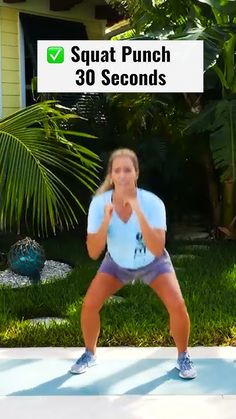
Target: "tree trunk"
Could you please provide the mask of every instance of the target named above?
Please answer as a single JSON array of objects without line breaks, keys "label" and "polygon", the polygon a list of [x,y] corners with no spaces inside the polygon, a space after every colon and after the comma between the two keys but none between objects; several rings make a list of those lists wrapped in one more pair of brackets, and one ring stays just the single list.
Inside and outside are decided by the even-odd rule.
[{"label": "tree trunk", "polygon": [[236,199],[236,181],[231,180],[229,181],[224,181],[222,184],[223,205],[222,208],[222,225],[225,226],[229,226],[236,214],[236,205],[235,201]]},{"label": "tree trunk", "polygon": [[203,164],[205,169],[208,189],[209,198],[211,210],[211,229],[213,229],[215,235],[217,235],[217,229],[220,224],[221,214],[221,203],[219,185],[212,158],[208,142],[206,140],[204,147],[202,158]]}]

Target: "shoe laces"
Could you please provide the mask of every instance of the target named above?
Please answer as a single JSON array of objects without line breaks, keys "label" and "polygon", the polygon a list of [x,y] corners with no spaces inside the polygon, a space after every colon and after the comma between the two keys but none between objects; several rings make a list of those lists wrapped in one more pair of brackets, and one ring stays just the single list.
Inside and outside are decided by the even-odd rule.
[{"label": "shoe laces", "polygon": [[87,352],[84,352],[80,358],[76,361],[76,364],[81,364],[79,363],[84,362],[88,363],[90,356]]},{"label": "shoe laces", "polygon": [[187,354],[186,354],[181,358],[179,358],[179,363],[182,370],[189,370],[193,368],[193,364],[191,360],[189,355]]}]

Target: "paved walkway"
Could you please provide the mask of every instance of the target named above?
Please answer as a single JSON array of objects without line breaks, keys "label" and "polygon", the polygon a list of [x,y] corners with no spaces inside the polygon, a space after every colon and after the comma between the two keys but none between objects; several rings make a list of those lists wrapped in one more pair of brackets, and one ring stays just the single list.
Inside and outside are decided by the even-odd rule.
[{"label": "paved walkway", "polygon": [[175,368],[176,348],[148,348],[120,347],[118,348],[99,348],[97,353],[99,362],[97,366],[91,368],[83,375],[71,375],[68,371],[72,362],[82,354],[84,348],[0,348],[0,405],[1,419],[16,419],[16,415],[23,419],[93,419],[114,419],[168,419],[172,418],[191,419],[236,419],[236,347],[199,347],[191,348],[190,352],[198,371],[198,377],[194,380],[183,380],[178,377],[178,372]]}]

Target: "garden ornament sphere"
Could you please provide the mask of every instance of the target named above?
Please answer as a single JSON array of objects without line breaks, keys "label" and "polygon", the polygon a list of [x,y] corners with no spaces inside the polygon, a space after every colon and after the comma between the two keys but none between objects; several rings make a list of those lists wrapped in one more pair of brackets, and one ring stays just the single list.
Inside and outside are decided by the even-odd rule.
[{"label": "garden ornament sphere", "polygon": [[20,275],[32,277],[40,277],[40,272],[44,265],[45,261],[45,254],[43,248],[34,240],[27,236],[26,238],[18,241],[12,245],[8,254],[8,264],[11,270],[16,273]]}]

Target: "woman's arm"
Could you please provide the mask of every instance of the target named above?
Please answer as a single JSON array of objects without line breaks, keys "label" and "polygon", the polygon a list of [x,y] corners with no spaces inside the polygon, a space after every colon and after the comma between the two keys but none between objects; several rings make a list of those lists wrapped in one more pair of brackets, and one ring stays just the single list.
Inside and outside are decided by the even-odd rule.
[{"label": "woman's arm", "polygon": [[165,246],[165,241],[166,235],[165,230],[161,229],[152,228],[147,221],[144,215],[141,210],[136,212],[137,217],[139,221],[141,229],[143,239],[147,247],[156,257],[160,257],[163,254]]},{"label": "woman's arm", "polygon": [[163,253],[165,245],[166,234],[164,229],[161,229],[153,228],[150,226],[141,209],[136,198],[132,198],[125,201],[131,205],[133,211],[135,212],[139,222],[143,239],[147,247],[156,257],[160,257]]},{"label": "woman's arm", "polygon": [[108,228],[112,214],[113,210],[113,204],[109,204],[105,206],[104,213],[104,218],[101,225],[99,229],[96,233],[88,233],[87,235],[87,239],[86,243],[89,256],[93,259],[96,260],[100,255],[105,248],[107,240],[107,234]]}]

